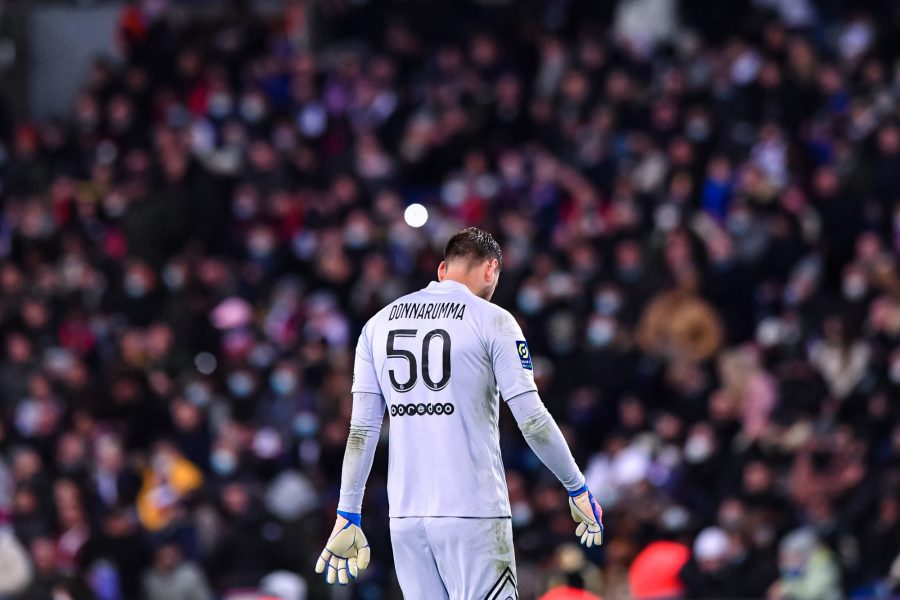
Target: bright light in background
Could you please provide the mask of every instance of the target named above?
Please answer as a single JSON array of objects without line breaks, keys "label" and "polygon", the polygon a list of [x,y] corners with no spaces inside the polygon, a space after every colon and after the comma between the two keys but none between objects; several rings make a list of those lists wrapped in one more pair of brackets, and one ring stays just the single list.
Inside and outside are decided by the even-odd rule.
[{"label": "bright light in background", "polygon": [[405,222],[411,227],[418,228],[424,225],[428,219],[428,212],[425,206],[419,203],[413,203],[407,207],[404,213]]}]

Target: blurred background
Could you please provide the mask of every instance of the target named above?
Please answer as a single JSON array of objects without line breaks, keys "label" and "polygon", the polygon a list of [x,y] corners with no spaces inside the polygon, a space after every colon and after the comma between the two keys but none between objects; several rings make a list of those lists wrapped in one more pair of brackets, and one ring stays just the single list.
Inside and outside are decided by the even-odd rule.
[{"label": "blurred background", "polygon": [[311,569],[333,522],[349,419],[352,352],[361,325],[383,305],[433,279],[444,241],[461,226],[476,225],[494,232],[505,250],[504,272],[494,301],[515,313],[530,341],[540,394],[560,424],[606,514],[606,544],[586,552],[576,546],[563,488],[529,451],[508,411],[501,409],[501,437],[511,499],[521,597],[574,598],[768,598],[774,600],[900,597],[900,277],[900,5],[892,0],[447,0],[340,0],[65,2],[0,1],[0,598],[29,600],[398,599],[387,528],[385,443],[378,450],[363,509],[374,561],[355,586],[329,591]]}]

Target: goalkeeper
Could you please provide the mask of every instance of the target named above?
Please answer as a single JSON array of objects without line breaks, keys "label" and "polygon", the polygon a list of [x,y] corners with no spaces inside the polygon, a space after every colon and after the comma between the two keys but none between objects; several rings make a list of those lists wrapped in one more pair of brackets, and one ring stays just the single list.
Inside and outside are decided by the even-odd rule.
[{"label": "goalkeeper", "polygon": [[388,491],[391,540],[399,583],[406,598],[502,599],[518,597],[509,500],[499,444],[498,420],[500,395],[506,401],[530,447],[566,488],[577,535],[586,547],[602,543],[602,511],[591,495],[560,431],[538,396],[528,344],[513,316],[490,302],[502,268],[501,250],[491,235],[473,227],[457,232],[446,245],[437,281],[388,305],[367,322],[358,340],[354,369],[352,420],[344,460],[336,523],[315,568],[328,582],[345,584],[369,564],[370,550],[362,528],[361,509],[365,482],[369,474],[385,410],[390,414]]}]

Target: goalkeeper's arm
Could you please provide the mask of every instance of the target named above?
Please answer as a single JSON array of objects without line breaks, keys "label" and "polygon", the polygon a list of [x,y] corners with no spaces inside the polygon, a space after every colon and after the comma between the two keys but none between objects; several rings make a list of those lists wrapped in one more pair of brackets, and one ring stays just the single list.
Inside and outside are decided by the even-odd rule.
[{"label": "goalkeeper's arm", "polygon": [[585,485],[585,478],[578,467],[558,426],[535,391],[531,391],[516,396],[507,402],[529,446],[537,456],[554,474],[569,492],[576,492]]},{"label": "goalkeeper's arm", "polygon": [[360,513],[366,481],[371,470],[385,411],[385,402],[382,396],[378,394],[355,392],[353,396],[353,403],[349,433],[342,468],[341,488],[338,511],[350,513]]},{"label": "goalkeeper's arm", "polygon": [[326,582],[346,584],[369,564],[370,556],[369,544],[361,528],[361,507],[366,481],[371,469],[383,418],[386,403],[380,394],[358,392],[353,394],[353,404],[350,428],[342,470],[341,491],[335,524],[325,548],[320,555],[315,568],[317,573],[326,573]]},{"label": "goalkeeper's arm", "polygon": [[538,457],[556,476],[568,491],[570,507],[573,518],[579,524],[576,533],[587,547],[602,543],[603,530],[601,509],[586,486],[585,479],[577,465],[558,426],[543,404],[537,392],[529,391],[512,398],[507,402],[529,446]]}]

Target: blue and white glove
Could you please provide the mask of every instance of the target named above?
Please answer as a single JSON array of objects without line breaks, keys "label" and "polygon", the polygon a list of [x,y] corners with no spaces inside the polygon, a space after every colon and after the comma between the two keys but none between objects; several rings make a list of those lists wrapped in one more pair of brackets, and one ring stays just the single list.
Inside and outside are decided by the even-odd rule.
[{"label": "blue and white glove", "polygon": [[585,484],[581,489],[569,493],[569,504],[572,517],[578,525],[576,529],[576,536],[580,536],[580,542],[587,547],[598,546],[602,544],[603,538],[602,509]]},{"label": "blue and white glove", "polygon": [[316,573],[326,572],[326,583],[333,584],[336,580],[342,585],[346,585],[351,578],[356,579],[359,570],[364,570],[370,562],[370,550],[368,542],[361,528],[361,514],[337,511],[337,519],[328,541],[317,562],[315,569]]}]

